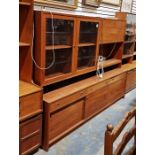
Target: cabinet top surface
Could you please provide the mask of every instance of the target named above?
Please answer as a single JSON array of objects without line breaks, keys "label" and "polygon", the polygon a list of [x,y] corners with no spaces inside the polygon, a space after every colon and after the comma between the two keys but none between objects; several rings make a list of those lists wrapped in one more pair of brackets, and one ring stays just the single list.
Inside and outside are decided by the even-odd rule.
[{"label": "cabinet top surface", "polygon": [[125,72],[124,69],[120,68],[104,73],[103,78],[99,78],[96,76],[91,77],[87,79],[77,82],[68,86],[66,86],[62,88],[60,88],[56,90],[49,92],[43,95],[43,100],[47,103],[52,103],[58,100],[73,94],[77,92],[87,88],[104,81],[116,76]]},{"label": "cabinet top surface", "polygon": [[34,84],[33,84],[26,82],[25,82],[21,80],[19,80],[19,97],[20,97],[34,93],[42,90],[42,89]]},{"label": "cabinet top surface", "polygon": [[126,64],[122,65],[122,69],[125,71],[129,71],[135,69],[136,67],[136,61],[134,61],[130,64]]},{"label": "cabinet top surface", "polygon": [[[81,15],[65,13],[52,12],[53,15],[64,16],[72,17],[77,18],[75,17],[83,19],[89,18],[87,19],[101,20],[99,19],[103,20],[101,19],[106,20],[110,20],[121,21],[119,20],[124,21],[124,19],[120,19],[120,18],[113,16],[115,17],[106,17],[108,18],[104,17],[106,18],[100,17],[95,17],[91,16],[93,17],[89,16]],[[36,10],[35,13],[36,14],[41,13],[45,15],[49,15],[50,14],[51,16],[51,12],[45,11],[40,11]]]}]

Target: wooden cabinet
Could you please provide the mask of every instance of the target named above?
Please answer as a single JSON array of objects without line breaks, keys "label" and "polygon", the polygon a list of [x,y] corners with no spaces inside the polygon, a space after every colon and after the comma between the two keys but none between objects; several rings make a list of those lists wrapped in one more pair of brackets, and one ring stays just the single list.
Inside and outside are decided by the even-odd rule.
[{"label": "wooden cabinet", "polygon": [[[37,66],[35,66],[35,82],[39,84],[40,85],[46,85],[63,79],[64,78],[68,77],[72,73],[74,65],[73,63],[75,40],[75,18],[68,16],[50,13],[36,11],[35,14],[35,60],[37,64]],[[40,24],[38,26],[38,23],[42,23]]]},{"label": "wooden cabinet", "polygon": [[20,80],[19,83],[19,120],[22,121],[27,119],[33,116],[42,112],[42,89],[39,87],[35,85],[33,85],[31,84]]},{"label": "wooden cabinet", "polygon": [[126,88],[126,92],[127,92],[135,88],[136,86],[136,69],[134,69],[127,72]]},{"label": "wooden cabinet", "polygon": [[105,109],[119,99],[124,96],[125,92],[126,73],[123,69],[119,68],[120,69],[114,69],[113,71],[109,71],[105,73],[103,78],[101,79],[95,76],[89,78],[72,84],[55,90],[44,94],[43,101],[44,99],[44,129],[43,133],[44,137],[43,142],[43,149],[48,150],[49,146],[50,146],[54,143],[79,126],[98,113]]},{"label": "wooden cabinet", "polygon": [[118,100],[119,99],[124,95],[125,91],[126,74],[124,73],[120,75],[119,75],[108,80],[102,83],[106,83],[107,84],[103,87],[93,92],[88,95],[87,94],[86,100],[85,113],[85,117],[90,117],[90,116],[95,114],[106,108],[111,104]]},{"label": "wooden cabinet", "polygon": [[82,17],[70,15],[57,14],[53,13],[42,12],[36,11],[35,14],[35,60],[37,64],[35,67],[35,82],[40,85],[44,86],[60,81],[79,75],[95,70],[96,62],[98,51],[98,42],[99,36],[98,36],[100,20],[94,18],[88,17]]},{"label": "wooden cabinet", "polygon": [[102,21],[101,36],[100,43],[104,44],[106,43],[119,42],[123,42],[124,40],[125,30],[126,22],[125,20],[115,19],[103,19]]},{"label": "wooden cabinet", "polygon": [[41,145],[42,126],[42,116],[40,115],[21,123],[20,122],[20,127],[19,132],[20,136],[18,137],[20,137],[19,142],[20,140],[20,154],[22,155],[26,155],[30,153],[34,150],[39,148]]}]

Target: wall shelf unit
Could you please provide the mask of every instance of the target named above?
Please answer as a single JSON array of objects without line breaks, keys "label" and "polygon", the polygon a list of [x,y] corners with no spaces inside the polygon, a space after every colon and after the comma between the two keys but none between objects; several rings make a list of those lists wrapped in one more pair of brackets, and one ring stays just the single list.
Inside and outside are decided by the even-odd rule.
[{"label": "wall shelf unit", "polygon": [[135,58],[136,57],[134,53],[135,53],[136,39],[136,24],[135,15],[127,13],[126,14],[126,29],[125,38],[124,47],[122,59],[122,63],[124,64],[128,63],[132,63],[132,62]]},{"label": "wall shelf unit", "polygon": [[32,39],[33,17],[33,0],[21,0],[23,1],[19,1],[19,154],[22,155],[27,154],[31,154],[41,146],[42,124],[42,114],[41,114],[43,110],[42,105],[42,89],[33,83],[32,74],[33,67],[31,55],[32,49]]}]

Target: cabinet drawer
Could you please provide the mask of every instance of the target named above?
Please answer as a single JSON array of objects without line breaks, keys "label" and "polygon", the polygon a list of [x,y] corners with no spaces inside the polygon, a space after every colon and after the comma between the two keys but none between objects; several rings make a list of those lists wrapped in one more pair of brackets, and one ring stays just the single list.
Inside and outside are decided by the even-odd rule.
[{"label": "cabinet drawer", "polygon": [[108,102],[109,102],[108,99],[109,97],[108,86],[104,86],[106,87],[103,87],[88,95],[87,95],[86,99],[85,110],[85,117],[88,117],[92,115],[100,110],[106,106],[107,106]]},{"label": "cabinet drawer", "polygon": [[125,30],[125,25],[126,25],[125,21],[109,20],[103,20],[102,35],[101,39],[102,38],[101,42],[106,43],[111,42],[122,41],[124,40]]},{"label": "cabinet drawer", "polygon": [[82,90],[84,91],[81,91],[67,97],[63,98],[60,100],[50,104],[49,107],[50,105],[50,112],[53,112],[62,108],[78,100],[79,99],[83,98],[83,96],[84,98],[86,94],[86,90]]},{"label": "cabinet drawer", "polygon": [[40,115],[38,116],[33,118],[28,120],[29,121],[26,121],[20,124],[20,137],[23,138],[28,136],[29,135],[30,135],[35,132],[39,130],[40,131],[41,130],[42,120],[42,116]]},{"label": "cabinet drawer", "polygon": [[127,74],[126,89],[126,93],[127,92],[132,89],[135,88],[136,84],[136,69],[132,69],[134,70],[129,71]]},{"label": "cabinet drawer", "polygon": [[27,138],[27,139],[20,142],[20,155],[28,155],[29,154],[36,149],[40,147],[41,143],[41,138],[40,137],[41,133],[38,133],[34,135]]},{"label": "cabinet drawer", "polygon": [[29,153],[40,146],[41,145],[41,141],[42,125],[42,117],[43,116],[39,115],[20,124],[20,130],[19,128],[20,138],[20,154],[25,154]]},{"label": "cabinet drawer", "polygon": [[32,116],[35,114],[36,114],[42,111],[42,92],[38,92],[33,94],[25,96],[24,96],[19,99],[20,103],[19,104],[19,113],[20,119],[21,119]]},{"label": "cabinet drawer", "polygon": [[67,107],[55,113],[51,113],[49,117],[50,117],[49,122],[49,138],[51,139],[57,136],[70,128],[75,125],[83,119],[83,112],[84,100],[79,100],[81,101],[78,101]]}]

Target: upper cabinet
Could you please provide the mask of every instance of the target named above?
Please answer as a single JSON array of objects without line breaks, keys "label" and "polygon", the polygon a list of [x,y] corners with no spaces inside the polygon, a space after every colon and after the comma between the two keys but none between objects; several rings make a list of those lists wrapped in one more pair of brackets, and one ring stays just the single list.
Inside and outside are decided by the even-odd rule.
[{"label": "upper cabinet", "polygon": [[91,72],[96,70],[97,66],[97,60],[99,55],[102,55],[105,59],[103,66],[105,68],[115,65],[116,67],[121,65],[121,62],[123,50],[123,46],[125,34],[126,20],[122,17],[117,16],[112,19],[105,19],[83,16],[72,15],[55,13],[36,11],[35,14],[35,49],[34,53],[35,65],[35,69],[34,78],[36,83],[42,86],[44,86],[64,80],[87,73]]},{"label": "upper cabinet", "polygon": [[125,20],[115,19],[103,19],[102,22],[101,37],[100,43],[104,43],[102,44],[106,43],[117,42],[122,42],[124,41],[124,37],[125,33],[126,22]]},{"label": "upper cabinet", "polygon": [[99,20],[97,19],[84,17],[64,15],[65,14],[56,14],[36,11],[35,14],[35,75],[34,75],[36,83],[43,86],[67,79],[71,77],[75,76],[92,71],[95,69],[97,55],[98,47],[98,42]]},{"label": "upper cabinet", "polygon": [[125,31],[126,27],[126,14],[121,12],[117,12],[119,13],[116,13],[115,18],[106,18],[101,20],[102,22],[101,26],[100,41],[101,44],[107,43],[118,42],[123,42],[124,40]]}]

